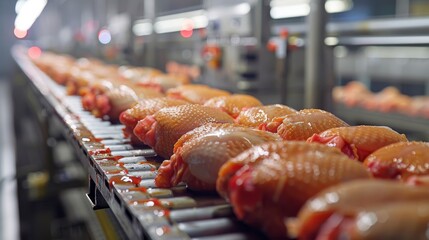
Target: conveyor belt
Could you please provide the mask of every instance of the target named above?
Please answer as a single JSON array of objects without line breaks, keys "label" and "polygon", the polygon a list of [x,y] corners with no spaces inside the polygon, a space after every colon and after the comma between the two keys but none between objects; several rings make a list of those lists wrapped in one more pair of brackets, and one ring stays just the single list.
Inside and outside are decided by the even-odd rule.
[{"label": "conveyor belt", "polygon": [[154,178],[161,161],[151,148],[135,148],[123,136],[122,131],[123,125],[115,125],[94,117],[89,113],[83,110],[81,106],[80,97],[66,96],[65,87],[58,85],[37,68],[26,56],[24,49],[15,46],[11,52],[17,63],[28,77],[43,105],[51,115],[59,118],[64,125],[64,134],[75,149],[81,162],[87,170],[90,177],[90,182],[87,196],[94,209],[110,207],[130,239],[260,239],[264,237],[257,232],[238,221],[235,217],[230,206],[219,196],[189,192],[183,184],[170,189],[160,189],[154,187]]}]

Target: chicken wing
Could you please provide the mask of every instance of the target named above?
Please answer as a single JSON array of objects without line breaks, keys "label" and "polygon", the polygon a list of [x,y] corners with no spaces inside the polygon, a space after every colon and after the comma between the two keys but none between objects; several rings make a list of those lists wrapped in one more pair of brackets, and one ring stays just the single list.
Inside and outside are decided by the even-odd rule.
[{"label": "chicken wing", "polygon": [[183,135],[177,142],[174,147],[174,153],[170,160],[164,161],[158,172],[155,182],[158,187],[171,187],[176,185],[180,182],[186,182],[189,189],[203,191],[214,191],[219,169],[229,158],[234,157],[245,150],[255,145],[270,141],[278,141],[282,140],[277,134],[244,127],[234,124],[226,124],[210,123],[197,128]]}]

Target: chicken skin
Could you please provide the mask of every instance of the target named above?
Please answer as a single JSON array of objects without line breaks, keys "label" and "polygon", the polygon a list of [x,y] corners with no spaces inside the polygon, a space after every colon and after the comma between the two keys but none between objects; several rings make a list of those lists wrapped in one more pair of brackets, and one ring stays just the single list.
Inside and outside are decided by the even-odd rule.
[{"label": "chicken skin", "polygon": [[205,102],[204,106],[214,107],[219,109],[225,112],[231,116],[231,117],[236,118],[239,114],[243,108],[246,108],[258,106],[262,106],[262,104],[259,100],[254,97],[249,95],[239,94],[233,94],[235,95],[228,96],[224,96],[216,97],[212,98]]},{"label": "chicken skin", "polygon": [[168,98],[166,97],[159,98],[155,98],[145,99],[139,100],[137,104],[132,107],[121,113],[119,119],[121,123],[125,125],[124,133],[126,136],[133,135],[133,131],[138,121],[143,119],[148,116],[154,114],[163,108],[188,104],[188,102],[181,100]]},{"label": "chicken skin", "polygon": [[425,187],[419,187],[383,180],[360,180],[351,182],[340,184],[324,190],[308,201],[300,211],[297,219],[289,220],[287,224],[291,237],[305,240],[318,239],[400,239],[426,239],[427,235],[429,218],[429,189]]},{"label": "chicken skin", "polygon": [[369,169],[373,176],[378,178],[397,179],[407,180],[409,177],[417,175],[429,175],[429,143],[423,142],[399,142],[379,149],[371,154],[365,159],[364,164]]},{"label": "chicken skin", "polygon": [[166,92],[167,96],[172,98],[185,100],[186,101],[197,104],[204,104],[208,100],[214,97],[225,96],[231,95],[226,91],[222,90],[208,87],[209,86],[194,84],[187,85],[183,85],[175,88],[170,89]]},{"label": "chicken skin", "polygon": [[217,109],[196,104],[189,104],[174,107],[164,108],[153,115],[148,116],[142,120],[139,121],[134,129],[134,134],[144,143],[152,147],[157,154],[167,159],[169,159],[173,153],[174,145],[180,137],[189,131],[208,123],[233,123],[233,119],[227,114]]},{"label": "chicken skin", "polygon": [[280,117],[275,118],[266,125],[261,125],[259,129],[266,130],[272,132],[277,132],[283,139],[288,140],[298,140],[305,141],[314,134],[319,133],[332,128],[339,127],[344,127],[349,125],[343,121],[332,114],[328,112],[318,109],[305,109],[295,113]]},{"label": "chicken skin", "polygon": [[159,169],[155,182],[158,187],[171,187],[176,185],[180,182],[185,182],[190,189],[201,191],[214,191],[219,169],[228,159],[237,155],[250,147],[270,141],[279,141],[283,140],[276,134],[251,128],[244,127],[234,124],[227,124],[209,123],[193,130],[182,136],[177,142],[174,147],[174,153],[170,160],[164,161]]},{"label": "chicken skin", "polygon": [[112,90],[106,92],[95,97],[95,106],[92,112],[94,116],[99,117],[108,116],[110,121],[115,122],[119,121],[119,115],[124,111],[132,107],[136,104],[139,99],[152,98],[162,97],[163,94],[148,88],[133,88],[123,85],[122,85],[117,88],[113,88]]},{"label": "chicken skin", "polygon": [[275,105],[260,106],[256,107],[252,107],[241,111],[236,119],[236,123],[245,126],[257,128],[262,124],[266,124],[274,118],[284,116],[288,114],[296,113],[296,110],[287,106],[279,104],[273,104]]},{"label": "chicken skin", "polygon": [[319,134],[315,134],[306,141],[311,142],[321,143],[331,147],[336,147],[351,158],[357,160],[362,161],[371,153],[387,145],[398,142],[406,142],[407,140],[404,134],[400,134],[388,127],[382,126],[368,126],[362,125],[360,126],[340,127],[327,130]]},{"label": "chicken skin", "polygon": [[267,143],[249,149],[226,162],[220,169],[216,187],[219,193],[230,201],[238,218],[251,225],[259,227],[271,237],[277,239],[286,237],[286,230],[282,219],[289,216],[295,216],[307,200],[325,188],[343,182],[363,178],[369,178],[370,174],[360,162],[350,160],[336,148],[331,148],[320,144],[308,143],[300,141],[284,141]]}]

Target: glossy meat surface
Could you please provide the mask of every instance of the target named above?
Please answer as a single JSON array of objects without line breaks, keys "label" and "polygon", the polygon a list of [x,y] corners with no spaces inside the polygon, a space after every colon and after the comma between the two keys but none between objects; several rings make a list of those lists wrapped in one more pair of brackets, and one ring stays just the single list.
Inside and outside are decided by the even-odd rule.
[{"label": "glossy meat surface", "polygon": [[251,127],[258,127],[262,124],[267,123],[276,117],[280,117],[289,114],[298,112],[296,110],[284,105],[278,104],[263,106],[256,107],[252,107],[245,110],[241,111],[236,119],[236,123],[246,126]]},{"label": "glossy meat surface", "polygon": [[157,98],[143,99],[139,100],[137,104],[134,106],[121,113],[120,118],[120,122],[125,125],[128,130],[132,131],[136,125],[138,121],[144,119],[146,116],[154,114],[163,108],[181,105],[189,104],[188,102],[181,100],[168,98],[166,97],[160,97],[162,98]]},{"label": "glossy meat surface", "polygon": [[268,143],[251,148],[226,162],[220,170],[217,185],[218,192],[230,201],[238,218],[254,226],[260,227],[265,233],[274,238],[285,237],[286,231],[283,221],[285,217],[296,215],[301,207],[308,199],[327,187],[343,182],[361,178],[369,178],[370,176],[363,165],[356,161],[351,161],[337,149],[318,144],[294,141]]},{"label": "glossy meat surface", "polygon": [[139,121],[134,130],[134,133],[140,140],[154,149],[156,153],[165,158],[170,158],[173,153],[173,149],[174,145],[180,137],[189,131],[208,123],[233,123],[233,119],[227,114],[217,109],[196,104],[191,104],[187,105],[184,105],[166,108],[163,108],[152,116],[149,116],[144,119]]},{"label": "glossy meat surface", "polygon": [[319,134],[315,134],[306,141],[311,142],[315,142],[325,144],[332,147],[336,147],[351,158],[362,161],[371,153],[383,147],[393,143],[408,141],[404,134],[400,134],[388,127],[382,126],[370,126],[362,125],[360,126],[340,127],[327,130]]},{"label": "glossy meat surface", "polygon": [[233,124],[214,124],[210,123],[197,128],[187,133],[180,138],[175,145],[174,149],[174,153],[170,160],[164,161],[158,172],[155,182],[158,187],[171,187],[176,185],[182,181],[187,183],[188,188],[195,190],[214,191],[219,169],[228,159],[237,155],[250,147],[270,141],[278,141],[283,140],[276,134],[240,126]]},{"label": "glossy meat surface", "polygon": [[341,236],[346,239],[424,239],[426,233],[428,229],[429,213],[429,189],[426,187],[420,187],[410,186],[392,181],[378,180],[361,180],[348,183],[343,183],[325,190],[307,202],[300,212],[297,220],[293,220],[289,222],[289,229],[294,237],[298,236],[299,239],[337,239]]},{"label": "glossy meat surface", "polygon": [[212,98],[205,102],[204,106],[214,107],[219,109],[229,114],[231,117],[236,118],[242,110],[244,108],[254,107],[257,106],[261,106],[262,104],[259,100],[254,97],[249,95],[239,94],[233,94],[235,95],[228,96],[224,96],[216,97]]},{"label": "glossy meat surface", "polygon": [[405,180],[414,175],[429,175],[429,143],[421,142],[402,142],[398,143],[395,143],[379,149],[371,154],[365,159],[364,164],[376,178],[401,179]]},{"label": "glossy meat surface", "polygon": [[225,96],[231,95],[226,91],[209,87],[205,85],[192,84],[184,85],[174,88],[168,90],[166,95],[173,98],[185,100],[192,103],[200,104],[204,104],[208,100],[214,97]]},{"label": "glossy meat surface", "polygon": [[95,107],[92,112],[95,116],[100,117],[107,115],[111,121],[115,122],[119,120],[119,115],[124,111],[132,107],[136,104],[139,99],[152,98],[161,97],[164,95],[149,88],[137,88],[133,89],[124,85],[118,87],[97,96],[96,97],[96,102]]},{"label": "glossy meat surface", "polygon": [[319,109],[305,109],[296,113],[287,115],[282,117],[275,118],[270,122],[266,126],[266,130],[273,132],[277,132],[283,139],[288,140],[298,140],[305,141],[314,134],[320,133],[326,130],[337,127],[344,127],[349,125],[337,117],[330,113]]}]

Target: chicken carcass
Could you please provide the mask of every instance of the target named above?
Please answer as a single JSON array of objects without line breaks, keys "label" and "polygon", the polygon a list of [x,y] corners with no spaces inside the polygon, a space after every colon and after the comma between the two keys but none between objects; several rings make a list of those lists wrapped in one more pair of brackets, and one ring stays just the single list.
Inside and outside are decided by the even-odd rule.
[{"label": "chicken carcass", "polygon": [[296,113],[296,110],[287,106],[279,104],[275,104],[273,105],[261,106],[248,108],[240,112],[240,113],[236,119],[236,123],[245,126],[257,128],[262,124],[267,123],[276,117],[284,116],[288,114]]},{"label": "chicken carcass", "polygon": [[404,134],[400,134],[388,127],[382,126],[368,126],[362,125],[360,126],[356,126],[332,128],[319,134],[315,134],[306,141],[311,142],[321,143],[331,147],[335,147],[339,149],[350,158],[362,161],[371,153],[383,147],[393,143],[408,141]]},{"label": "chicken carcass", "polygon": [[277,117],[273,119],[269,123],[260,125],[260,129],[265,130],[272,132],[277,132],[283,139],[288,140],[300,140],[305,141],[314,134],[319,133],[332,128],[350,126],[342,120],[330,113],[319,109],[305,109],[295,113],[289,114],[281,117]]},{"label": "chicken carcass", "polygon": [[217,109],[196,104],[190,104],[186,105],[182,105],[162,109],[153,115],[148,116],[142,120],[139,121],[134,129],[134,134],[144,143],[152,147],[156,153],[165,158],[169,159],[173,153],[174,145],[180,137],[189,131],[208,123],[233,123],[233,119],[227,114]]},{"label": "chicken carcass", "polygon": [[379,149],[371,154],[365,159],[364,164],[376,178],[399,179],[407,180],[410,176],[417,175],[429,175],[429,143],[423,142],[400,142],[398,143],[392,144]]},{"label": "chicken carcass", "polygon": [[121,113],[119,119],[121,123],[125,125],[124,132],[126,137],[134,135],[133,131],[138,121],[143,119],[148,116],[154,114],[163,108],[182,105],[189,104],[188,102],[181,100],[168,98],[166,97],[160,97],[162,98],[157,98],[143,99],[139,100],[137,104],[132,107]]},{"label": "chicken carcass", "polygon": [[419,187],[383,180],[360,180],[334,186],[323,191],[307,202],[300,212],[297,219],[289,220],[287,225],[292,237],[305,240],[318,239],[400,239],[427,239],[429,216],[429,189],[425,187]]},{"label": "chicken carcass", "polygon": [[367,178],[371,176],[360,162],[350,160],[337,149],[328,147],[324,145],[297,141],[284,141],[263,144],[252,148],[227,161],[220,169],[216,187],[219,193],[230,201],[238,218],[254,226],[261,227],[263,231],[273,238],[285,237],[286,231],[283,221],[286,216],[295,216],[307,200],[323,189],[342,182],[363,178]]},{"label": "chicken carcass", "polygon": [[231,95],[226,91],[209,87],[205,85],[191,84],[187,84],[189,85],[184,85],[174,88],[168,90],[166,95],[172,98],[185,100],[192,103],[200,104],[204,104],[208,100],[214,97],[225,96]]},{"label": "chicken carcass", "polygon": [[174,153],[170,160],[164,161],[159,169],[155,182],[158,187],[172,187],[183,181],[187,184],[189,189],[201,191],[214,191],[219,169],[229,158],[234,157],[245,150],[255,145],[270,141],[279,141],[283,140],[276,134],[233,124],[228,124],[210,123],[197,128],[183,135],[177,142],[174,147]]},{"label": "chicken carcass", "polygon": [[261,106],[262,104],[259,100],[254,97],[249,95],[239,94],[233,94],[235,95],[225,96],[215,97],[210,99],[203,104],[206,106],[218,108],[223,111],[227,113],[234,118],[236,118],[239,114],[243,108],[255,107],[256,106]]}]

